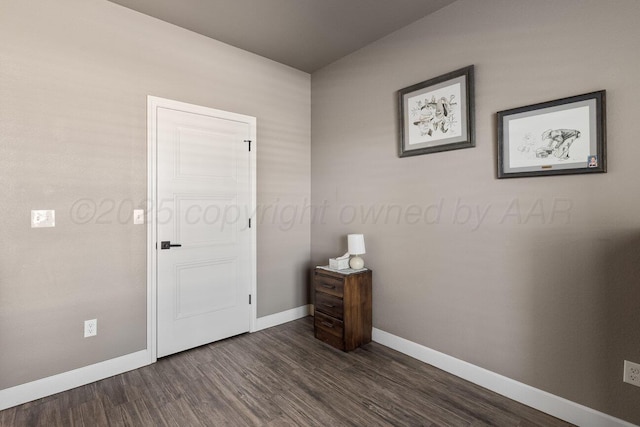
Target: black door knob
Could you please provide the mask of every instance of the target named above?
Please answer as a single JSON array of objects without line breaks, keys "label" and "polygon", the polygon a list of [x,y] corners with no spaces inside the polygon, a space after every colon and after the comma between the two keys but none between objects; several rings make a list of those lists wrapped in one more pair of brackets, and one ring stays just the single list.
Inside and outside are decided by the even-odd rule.
[{"label": "black door knob", "polygon": [[180,247],[183,245],[179,244],[171,244],[171,242],[169,241],[161,241],[161,250],[168,249],[169,249],[172,247]]}]

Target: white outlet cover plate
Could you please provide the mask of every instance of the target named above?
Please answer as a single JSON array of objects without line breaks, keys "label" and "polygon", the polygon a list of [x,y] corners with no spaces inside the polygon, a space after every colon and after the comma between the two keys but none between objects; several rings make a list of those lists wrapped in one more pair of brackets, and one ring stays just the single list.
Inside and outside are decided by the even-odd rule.
[{"label": "white outlet cover plate", "polygon": [[630,384],[640,387],[640,364],[639,364],[624,360],[624,374],[623,381]]},{"label": "white outlet cover plate", "polygon": [[31,210],[31,228],[38,228],[55,227],[55,210]]},{"label": "white outlet cover plate", "polygon": [[134,225],[139,225],[144,224],[144,210],[142,209],[134,209],[133,214],[133,221]]},{"label": "white outlet cover plate", "polygon": [[85,338],[97,335],[97,319],[93,319],[91,320],[86,320],[84,323],[84,336]]}]

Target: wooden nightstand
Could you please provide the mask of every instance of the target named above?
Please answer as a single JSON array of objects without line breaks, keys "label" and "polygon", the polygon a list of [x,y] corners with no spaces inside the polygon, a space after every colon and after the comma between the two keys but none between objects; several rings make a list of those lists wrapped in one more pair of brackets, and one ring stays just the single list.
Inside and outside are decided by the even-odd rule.
[{"label": "wooden nightstand", "polygon": [[313,280],[315,309],[314,330],[315,337],[332,346],[344,351],[350,351],[371,341],[372,327],[372,271],[368,269],[364,271],[351,273],[344,273],[317,268],[315,268]]}]

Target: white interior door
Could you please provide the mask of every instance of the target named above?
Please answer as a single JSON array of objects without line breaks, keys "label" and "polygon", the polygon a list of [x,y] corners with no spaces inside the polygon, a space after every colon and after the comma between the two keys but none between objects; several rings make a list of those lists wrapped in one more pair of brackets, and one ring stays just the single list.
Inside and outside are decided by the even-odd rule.
[{"label": "white interior door", "polygon": [[245,332],[250,331],[252,310],[250,304],[252,285],[253,256],[250,223],[252,212],[252,186],[250,162],[250,142],[255,134],[255,118],[179,103],[180,108],[156,107],[157,185],[156,207],[157,329],[157,356],[161,357]]}]

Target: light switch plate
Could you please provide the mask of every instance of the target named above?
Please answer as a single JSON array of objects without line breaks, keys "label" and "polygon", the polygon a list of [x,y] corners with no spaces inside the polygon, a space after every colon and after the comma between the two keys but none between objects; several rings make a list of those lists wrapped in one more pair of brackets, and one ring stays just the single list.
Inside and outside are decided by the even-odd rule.
[{"label": "light switch plate", "polygon": [[31,227],[36,228],[55,227],[55,210],[31,210]]},{"label": "light switch plate", "polygon": [[142,209],[134,209],[133,214],[133,221],[134,225],[139,225],[144,224],[145,221],[144,216],[144,210]]}]

